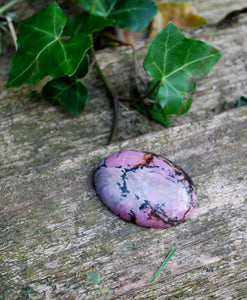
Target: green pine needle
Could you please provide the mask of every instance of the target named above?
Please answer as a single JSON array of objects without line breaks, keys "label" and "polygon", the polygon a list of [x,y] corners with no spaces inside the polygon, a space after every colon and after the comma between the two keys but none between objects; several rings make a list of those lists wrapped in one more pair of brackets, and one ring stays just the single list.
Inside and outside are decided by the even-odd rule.
[{"label": "green pine needle", "polygon": [[17,3],[19,1],[17,0],[13,0],[11,1],[5,5],[0,8],[0,14],[2,14],[7,10]]},{"label": "green pine needle", "polygon": [[158,276],[163,269],[167,263],[171,258],[175,252],[176,250],[176,248],[173,248],[168,255],[162,264],[153,277],[151,281],[151,283],[154,282],[154,281]]}]

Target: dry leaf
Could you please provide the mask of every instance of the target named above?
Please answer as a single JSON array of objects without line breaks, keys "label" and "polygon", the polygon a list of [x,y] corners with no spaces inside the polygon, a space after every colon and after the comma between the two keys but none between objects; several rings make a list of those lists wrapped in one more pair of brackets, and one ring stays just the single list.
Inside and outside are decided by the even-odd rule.
[{"label": "dry leaf", "polygon": [[134,47],[135,43],[135,39],[133,34],[130,30],[118,28],[112,25],[110,25],[103,29],[98,35],[95,41],[95,49],[97,49],[98,50],[108,46],[112,47],[116,46],[127,45]]},{"label": "dry leaf", "polygon": [[194,8],[190,5],[186,3],[161,3],[157,5],[158,9],[158,12],[152,21],[149,34],[149,38],[152,39],[171,21],[180,29],[196,29],[207,23],[206,22],[205,19],[195,14]]}]

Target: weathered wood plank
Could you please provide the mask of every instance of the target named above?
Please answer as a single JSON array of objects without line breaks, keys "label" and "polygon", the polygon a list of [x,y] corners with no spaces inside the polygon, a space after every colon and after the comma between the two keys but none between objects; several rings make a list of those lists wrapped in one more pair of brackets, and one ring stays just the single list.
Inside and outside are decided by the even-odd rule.
[{"label": "weathered wood plank", "polygon": [[[77,149],[79,154],[49,167],[37,167],[5,177],[1,182],[1,202],[0,215],[2,231],[1,261],[2,271],[0,294],[6,299],[98,299],[207,299],[211,297],[219,299],[246,299],[247,264],[247,205],[246,165],[247,155],[247,107],[223,113],[209,120],[187,124],[99,149],[85,155]],[[177,227],[166,230],[144,228],[122,221],[101,204],[92,187],[92,175],[95,168],[102,158],[117,150],[134,148],[151,151],[168,157],[183,167],[193,178],[197,186],[199,198],[198,205],[191,220]],[[173,246],[177,247],[177,252],[154,283],[150,284],[151,278],[170,250]],[[95,284],[88,279],[86,274],[94,271],[100,275],[100,284]]]},{"label": "weathered wood plank", "polygon": [[[1,167],[0,176],[5,176],[14,172],[39,165],[51,165],[74,155],[78,155],[77,149],[87,152],[107,144],[112,126],[112,108],[101,84],[92,71],[84,80],[89,88],[91,98],[87,107],[83,113],[77,116],[73,116],[62,112],[60,108],[51,106],[41,100],[41,88],[47,80],[31,85],[26,85],[8,90],[4,88],[5,81],[0,83],[0,163]],[[239,22],[223,29],[218,29],[209,26],[195,32],[186,34],[205,41],[219,48],[222,52],[222,57],[220,61],[206,78],[198,83],[197,90],[194,96],[194,102],[189,113],[183,116],[172,116],[171,121],[171,126],[180,125],[210,117],[234,106],[239,97],[247,94],[246,84],[247,80],[246,66],[247,48],[246,30],[247,22],[247,16],[243,15],[239,18]],[[131,59],[131,49],[123,48],[121,49],[100,51],[97,56],[104,71],[109,80],[110,84],[117,94],[127,96],[133,88],[133,67]],[[143,134],[161,130],[162,126],[153,121],[148,120],[128,105],[122,104],[120,108],[120,121],[117,141],[126,140]],[[207,18],[211,17],[210,22],[217,21],[221,18],[223,13],[242,7],[243,3],[239,0],[233,2],[226,0],[216,5],[214,1],[205,2],[191,1],[197,8],[200,13]],[[143,84],[140,78],[140,85],[144,90],[147,86],[148,79],[142,69],[142,61],[147,49],[148,43],[139,42],[137,46],[138,68],[140,77],[145,79]]]},{"label": "weathered wood plank", "polygon": [[[159,131],[162,127],[140,115],[129,106],[123,104],[120,108],[121,117],[118,141],[124,141],[104,148],[109,136],[112,120],[112,111],[104,90],[92,71],[85,80],[91,92],[91,99],[84,113],[79,116],[71,116],[41,101],[41,88],[47,78],[43,82],[7,90],[4,88],[8,61],[4,60],[5,56],[0,57],[0,76],[3,80],[0,84],[0,220],[1,233],[0,264],[1,268],[0,287],[0,298],[9,299],[178,299],[247,299],[247,267],[247,211],[246,207],[247,195],[246,179],[247,171],[247,109],[243,108],[229,111],[218,116],[214,115],[234,106],[239,96],[247,94],[246,51],[246,34],[247,16],[239,17],[239,22],[222,29],[209,26],[188,35],[204,40],[222,50],[222,59],[205,79],[198,84],[191,111],[185,116],[172,117],[172,125],[182,125],[166,130]],[[191,174],[198,188],[199,202],[192,219],[178,227],[167,230],[141,228],[120,220],[101,204],[92,187],[92,173],[101,159],[115,151],[134,148],[147,150],[167,156],[183,167]],[[122,48],[115,51],[105,50],[98,54],[98,59],[116,93],[128,96],[128,90],[133,89],[133,71],[130,49]],[[189,2],[197,7],[199,13],[211,23],[215,23],[231,10],[243,8],[243,0],[205,1],[193,1]],[[154,283],[150,284],[151,278],[170,250],[175,245],[178,251]],[[137,46],[137,52],[140,75],[143,75],[141,64],[148,45],[140,42]],[[95,284],[85,275],[93,271],[100,275],[100,284]],[[143,133],[153,133],[130,140]],[[147,80],[139,85],[146,88]]]}]

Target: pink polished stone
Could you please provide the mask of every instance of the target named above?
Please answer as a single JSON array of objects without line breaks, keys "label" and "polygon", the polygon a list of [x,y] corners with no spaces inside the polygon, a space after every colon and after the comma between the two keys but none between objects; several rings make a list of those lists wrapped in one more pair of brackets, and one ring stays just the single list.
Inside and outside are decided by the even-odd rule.
[{"label": "pink polished stone", "polygon": [[179,167],[164,157],[147,152],[134,150],[127,150],[112,154],[102,161],[95,173],[94,178],[94,184],[96,192],[104,204],[117,215],[123,219],[127,220],[142,226],[158,228],[166,228],[177,225],[188,219],[192,214],[197,201],[196,191],[193,183],[189,176]]}]

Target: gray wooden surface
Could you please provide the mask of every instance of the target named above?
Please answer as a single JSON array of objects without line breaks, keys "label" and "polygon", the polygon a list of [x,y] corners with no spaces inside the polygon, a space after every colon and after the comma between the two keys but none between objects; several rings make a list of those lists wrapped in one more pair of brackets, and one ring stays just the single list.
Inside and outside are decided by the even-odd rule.
[{"label": "gray wooden surface", "polygon": [[[89,87],[91,98],[86,111],[78,116],[71,116],[41,100],[41,86],[47,81],[6,90],[4,86],[7,76],[6,72],[1,71],[0,108],[0,243],[0,298],[7,299],[156,299],[247,299],[247,179],[247,107],[234,108],[239,97],[247,94],[246,52],[247,46],[246,32],[247,16],[242,15],[236,24],[220,29],[210,26],[186,35],[204,40],[222,50],[222,58],[206,78],[198,83],[191,111],[186,116],[172,117],[172,127],[167,129],[145,118],[125,104],[120,107],[121,119],[116,143],[106,147],[112,123],[112,109],[101,84],[92,71],[84,80]],[[185,169],[192,177],[198,190],[198,205],[191,219],[177,227],[169,229],[147,229],[125,222],[114,215],[99,201],[92,187],[92,175],[99,162],[108,155],[121,149],[142,149],[166,156]],[[133,86],[133,71],[130,48],[124,48],[115,50],[104,50],[96,55],[114,90],[126,97]],[[243,1],[223,1],[218,3],[207,1],[191,1],[210,23],[216,23],[226,12],[243,7]],[[150,280],[173,246],[178,250],[155,282],[151,284]],[[137,47],[139,74],[144,74],[140,67],[149,43],[138,42]],[[93,282],[89,277],[92,272],[100,277]],[[6,70],[7,61],[1,58],[2,70]],[[140,85],[144,90],[147,81],[140,80]]]},{"label": "gray wooden surface", "polygon": [[[212,120],[197,122],[173,128],[130,140],[66,159],[50,167],[37,166],[5,177],[1,183],[1,219],[3,244],[2,249],[2,288],[7,299],[14,299],[18,296],[25,300],[30,293],[31,299],[66,299],[70,296],[76,299],[116,299],[163,299],[172,297],[204,299],[214,297],[221,299],[246,299],[247,246],[246,242],[247,214],[246,204],[247,198],[246,174],[247,144],[247,108],[241,108],[216,116]],[[179,164],[192,176],[198,189],[199,202],[193,217],[186,223],[174,228],[166,230],[144,228],[122,221],[101,204],[92,187],[92,174],[97,165],[106,155],[121,149],[143,149],[164,155]],[[151,278],[172,247],[177,247],[176,253],[156,282],[150,284]],[[86,276],[93,271],[100,275],[100,284],[94,284]]]}]

